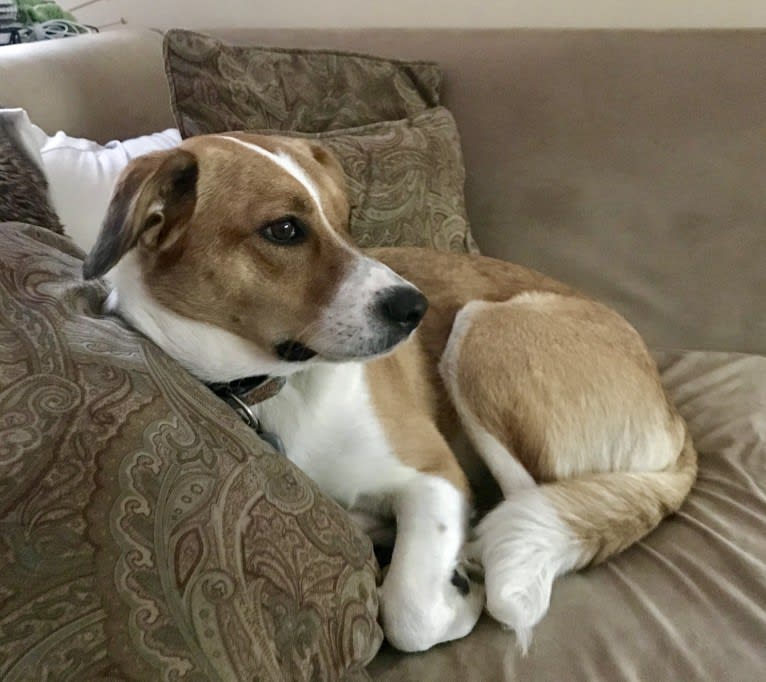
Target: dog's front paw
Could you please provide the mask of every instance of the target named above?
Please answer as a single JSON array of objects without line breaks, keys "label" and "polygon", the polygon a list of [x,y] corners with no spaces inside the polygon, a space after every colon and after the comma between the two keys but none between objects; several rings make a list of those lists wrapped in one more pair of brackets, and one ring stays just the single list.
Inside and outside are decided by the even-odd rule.
[{"label": "dog's front paw", "polygon": [[483,583],[471,580],[463,568],[458,568],[453,573],[450,580],[434,593],[426,594],[402,591],[398,585],[386,580],[379,591],[382,625],[387,639],[395,648],[409,652],[424,651],[440,643],[462,638],[471,632],[483,611],[485,596]]},{"label": "dog's front paw", "polygon": [[441,641],[447,641],[464,637],[472,631],[482,613],[485,602],[485,591],[483,583],[483,577],[475,565],[464,562],[454,570],[450,582],[451,589],[447,594],[447,600],[453,615],[444,637]]}]

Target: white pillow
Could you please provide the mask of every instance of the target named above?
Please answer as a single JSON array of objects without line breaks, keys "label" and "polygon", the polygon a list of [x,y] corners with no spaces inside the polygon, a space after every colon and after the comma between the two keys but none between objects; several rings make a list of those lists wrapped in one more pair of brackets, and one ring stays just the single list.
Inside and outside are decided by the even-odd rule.
[{"label": "white pillow", "polygon": [[112,141],[103,146],[90,140],[70,137],[63,132],[58,132],[52,137],[46,138],[40,149],[43,168],[49,184],[50,199],[69,237],[86,252],[90,250],[97,238],[115,184],[120,173],[132,158],[154,151],[172,148],[178,145],[181,140],[178,129],[168,129],[162,132],[123,141]]}]

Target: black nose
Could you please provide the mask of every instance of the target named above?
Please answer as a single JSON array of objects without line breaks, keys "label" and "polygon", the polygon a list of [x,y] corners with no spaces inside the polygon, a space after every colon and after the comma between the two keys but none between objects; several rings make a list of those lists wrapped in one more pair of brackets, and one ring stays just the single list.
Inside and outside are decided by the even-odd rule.
[{"label": "black nose", "polygon": [[428,301],[422,293],[413,287],[409,286],[397,286],[384,290],[379,298],[378,309],[383,319],[387,322],[392,323],[409,332],[415,329],[427,311]]}]

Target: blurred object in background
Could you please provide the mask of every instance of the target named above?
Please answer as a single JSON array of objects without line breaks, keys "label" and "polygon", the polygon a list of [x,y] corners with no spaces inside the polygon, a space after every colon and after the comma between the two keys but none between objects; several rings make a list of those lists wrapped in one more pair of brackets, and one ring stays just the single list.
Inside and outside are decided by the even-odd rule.
[{"label": "blurred object in background", "polygon": [[70,37],[86,33],[97,32],[96,28],[78,23],[74,15],[60,7],[57,3],[50,0],[0,0],[0,44],[9,44],[59,38]]},{"label": "blurred object in background", "polygon": [[18,8],[16,0],[0,0],[0,44],[21,42],[19,32],[23,25],[18,20]]}]

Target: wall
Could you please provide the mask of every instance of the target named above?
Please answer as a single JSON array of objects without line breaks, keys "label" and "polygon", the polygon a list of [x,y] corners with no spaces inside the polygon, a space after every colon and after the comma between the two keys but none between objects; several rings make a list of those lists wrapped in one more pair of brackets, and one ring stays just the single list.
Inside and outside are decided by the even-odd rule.
[{"label": "wall", "polygon": [[[325,0],[139,0],[99,0],[77,11],[80,21],[100,26],[124,18],[129,24],[165,28],[180,26],[191,28],[243,26],[274,27],[472,27],[476,28],[533,27],[583,27],[674,28],[710,27],[723,28],[766,27],[766,0],[754,0]],[[88,0],[59,0],[63,7],[73,7]]]}]

